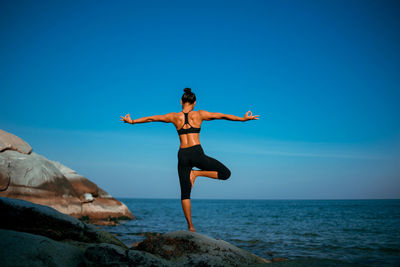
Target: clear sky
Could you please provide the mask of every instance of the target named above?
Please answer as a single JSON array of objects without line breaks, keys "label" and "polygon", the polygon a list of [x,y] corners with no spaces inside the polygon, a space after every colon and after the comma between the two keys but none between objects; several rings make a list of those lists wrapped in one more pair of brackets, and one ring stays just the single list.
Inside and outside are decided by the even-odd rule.
[{"label": "clear sky", "polygon": [[243,116],[248,109],[261,116],[259,121],[237,122],[219,120],[203,122],[200,138],[205,153],[219,160],[231,169],[233,175],[226,182],[199,177],[192,192],[192,198],[279,199],[400,198],[400,5],[398,1],[248,1],[10,1],[0,0],[0,128],[26,140],[36,152],[52,160],[59,161],[87,177],[116,197],[180,198],[177,168],[178,136],[173,125],[159,122],[131,125],[121,123],[118,117],[129,112],[133,118],[181,111],[180,100],[184,87],[191,87],[197,96],[196,110],[201,109]]}]

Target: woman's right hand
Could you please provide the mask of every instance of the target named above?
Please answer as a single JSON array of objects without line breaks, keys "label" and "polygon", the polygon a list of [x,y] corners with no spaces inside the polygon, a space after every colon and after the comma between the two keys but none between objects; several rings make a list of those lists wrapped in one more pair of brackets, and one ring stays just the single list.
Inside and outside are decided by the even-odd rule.
[{"label": "woman's right hand", "polygon": [[259,115],[255,115],[253,116],[251,111],[248,111],[243,118],[244,118],[244,121],[251,120],[258,120]]},{"label": "woman's right hand", "polygon": [[130,114],[128,112],[127,116],[126,114],[125,117],[119,116],[122,118],[119,120],[126,122],[124,123],[128,123],[133,124],[133,120],[130,118]]}]

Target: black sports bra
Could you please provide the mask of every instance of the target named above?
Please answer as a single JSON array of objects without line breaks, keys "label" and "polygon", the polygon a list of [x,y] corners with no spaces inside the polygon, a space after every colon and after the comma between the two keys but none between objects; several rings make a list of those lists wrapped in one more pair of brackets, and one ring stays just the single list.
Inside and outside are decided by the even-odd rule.
[{"label": "black sports bra", "polygon": [[[193,133],[199,133],[201,128],[196,128],[190,125],[190,123],[188,121],[188,116],[189,112],[187,113],[185,113],[182,111],[184,113],[185,117],[185,122],[181,129],[176,131],[179,133],[177,134],[179,135]],[[186,129],[182,128],[187,124],[191,126],[191,127]]]}]

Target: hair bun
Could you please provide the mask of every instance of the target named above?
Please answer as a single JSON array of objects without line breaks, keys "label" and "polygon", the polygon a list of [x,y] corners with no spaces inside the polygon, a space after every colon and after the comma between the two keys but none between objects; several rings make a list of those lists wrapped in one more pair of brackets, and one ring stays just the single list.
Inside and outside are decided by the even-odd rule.
[{"label": "hair bun", "polygon": [[186,88],[185,87],[184,92],[189,94],[192,93],[191,90],[191,88]]}]

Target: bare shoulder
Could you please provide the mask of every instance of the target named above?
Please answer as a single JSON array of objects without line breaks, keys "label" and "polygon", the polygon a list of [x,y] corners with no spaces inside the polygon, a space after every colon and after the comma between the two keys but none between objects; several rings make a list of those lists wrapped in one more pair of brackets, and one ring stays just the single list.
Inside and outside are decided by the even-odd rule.
[{"label": "bare shoulder", "polygon": [[179,112],[171,112],[164,115],[167,116],[171,119],[175,120],[175,119],[179,118]]},{"label": "bare shoulder", "polygon": [[197,112],[199,116],[203,118],[208,116],[208,115],[211,113],[205,110],[198,110]]},{"label": "bare shoulder", "polygon": [[206,111],[207,110],[200,110],[198,111],[199,113],[199,117],[203,120],[209,120],[214,119],[213,116],[214,118],[214,113]]}]

